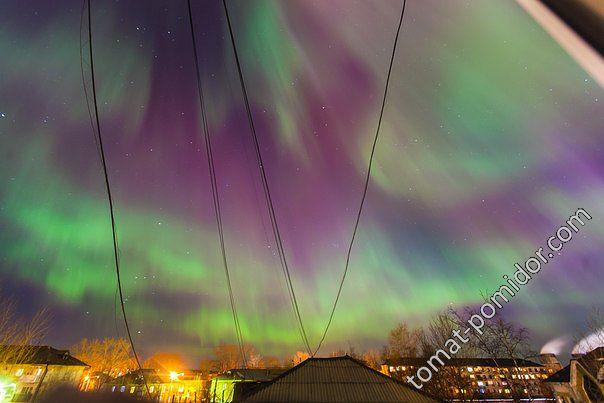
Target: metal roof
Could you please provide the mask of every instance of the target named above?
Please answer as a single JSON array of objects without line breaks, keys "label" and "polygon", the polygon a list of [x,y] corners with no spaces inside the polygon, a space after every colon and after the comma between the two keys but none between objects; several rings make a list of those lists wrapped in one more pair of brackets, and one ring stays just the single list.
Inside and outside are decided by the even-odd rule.
[{"label": "metal roof", "polygon": [[329,358],[310,358],[269,382],[265,383],[249,393],[242,401],[247,402],[436,402],[432,398],[428,397],[409,386],[385,375],[348,356]]}]

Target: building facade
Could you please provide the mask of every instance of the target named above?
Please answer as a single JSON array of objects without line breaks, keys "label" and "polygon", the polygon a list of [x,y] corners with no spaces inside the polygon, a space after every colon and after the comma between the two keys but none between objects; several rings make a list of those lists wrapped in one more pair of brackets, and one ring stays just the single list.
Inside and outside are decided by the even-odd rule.
[{"label": "building facade", "polygon": [[[555,372],[555,367],[548,366],[522,359],[500,358],[496,359],[478,358],[453,358],[446,361],[444,366],[438,369],[431,380],[425,384],[425,389],[434,395],[444,399],[456,400],[471,399],[475,401],[513,401],[521,399],[528,399],[553,400],[553,392],[542,382]],[[382,372],[403,382],[407,382],[407,376],[414,376],[418,368],[426,365],[426,358],[407,357],[388,361],[382,366]]]},{"label": "building facade", "polygon": [[599,347],[584,355],[575,356],[568,365],[552,375],[545,381],[552,389],[558,403],[599,402],[604,402],[604,347]]},{"label": "building facade", "polygon": [[56,349],[48,346],[2,346],[0,348],[5,358],[0,365],[0,396],[3,395],[4,400],[26,402],[35,400],[58,387],[65,387],[77,389],[82,379],[83,373],[89,367],[85,363],[70,355],[69,351]]},{"label": "building facade", "polygon": [[116,378],[106,383],[103,387],[104,390],[112,393],[127,395],[134,397],[148,397],[149,394],[152,400],[158,402],[173,402],[194,403],[206,401],[207,391],[209,384],[207,377],[197,370],[171,371],[163,371],[155,369],[144,369],[142,370],[137,370]]},{"label": "building facade", "polygon": [[239,400],[239,394],[244,390],[246,386],[252,386],[262,382],[266,382],[271,380],[286,370],[279,368],[273,369],[232,369],[216,376],[212,379],[209,391],[209,396],[208,400],[213,403],[227,403]]}]

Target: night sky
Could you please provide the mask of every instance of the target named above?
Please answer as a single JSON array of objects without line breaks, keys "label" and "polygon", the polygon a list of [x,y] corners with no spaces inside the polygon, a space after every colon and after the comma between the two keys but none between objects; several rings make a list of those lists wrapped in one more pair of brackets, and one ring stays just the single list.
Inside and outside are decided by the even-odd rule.
[{"label": "night sky", "polygon": [[[536,348],[556,337],[572,336],[593,305],[602,307],[604,226],[604,92],[514,1],[410,1],[407,6],[369,189],[346,284],[323,353],[352,344],[359,349],[384,345],[388,331],[401,319],[418,326],[449,304],[460,307],[481,302],[480,291],[494,290],[516,262],[524,262],[580,206],[595,217],[504,310],[506,316],[531,329]],[[218,343],[236,341],[218,245],[198,101],[186,1],[93,1],[93,32],[100,118],[115,201],[126,307],[137,347],[145,355],[162,350],[200,357]],[[258,136],[301,311],[312,345],[316,345],[333,303],[362,190],[401,3],[397,1],[230,1],[230,8]],[[86,107],[80,68],[80,1],[4,1],[0,18],[0,283],[3,293],[18,297],[23,318],[42,306],[50,307],[53,318],[47,343],[67,348],[82,338],[125,335],[119,314],[115,316],[116,288],[111,233],[103,176]],[[234,290],[244,337],[268,356],[302,349],[277,257],[221,2],[193,1],[202,77],[213,144]]]}]

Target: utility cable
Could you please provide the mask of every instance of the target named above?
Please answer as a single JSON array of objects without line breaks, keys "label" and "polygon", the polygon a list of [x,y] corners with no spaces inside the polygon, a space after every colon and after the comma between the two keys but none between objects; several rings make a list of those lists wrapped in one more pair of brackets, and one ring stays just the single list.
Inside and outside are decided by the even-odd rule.
[{"label": "utility cable", "polygon": [[148,396],[152,398],[146,381],[132,337],[125,309],[120,272],[120,266],[119,251],[113,200],[104,149],[98,110],[94,66],[91,16],[91,1],[87,0],[88,12],[88,31],[90,67],[91,72],[92,94],[96,127],[96,132],[103,171],[111,221],[115,267],[122,314],[127,334],[140,375],[145,385]]},{"label": "utility cable", "polygon": [[250,105],[235,40],[226,0],[223,0],[223,4],[228,26],[231,41],[244,101],[248,121],[259,166],[260,174],[270,219],[283,272],[287,283],[290,300],[297,322],[300,334],[305,348],[310,355],[312,350],[304,327],[292,281],[279,229],[273,202],[271,196],[266,173],[258,139],[252,116]]},{"label": "utility cable", "polygon": [[231,281],[225,246],[220,200],[218,193],[218,188],[212,147],[207,120],[202,86],[201,82],[199,61],[191,5],[191,1],[187,0],[189,21],[192,41],[198,90],[199,102],[201,113],[209,171],[210,177],[214,211],[219,239],[223,265],[225,273],[230,303],[238,343],[244,368],[247,367],[243,337],[237,312]]},{"label": "utility cable", "polygon": [[312,355],[313,357],[319,351],[325,339],[333,320],[336,309],[348,271],[351,254],[363,209],[368,189],[376,146],[378,141],[382,120],[386,103],[390,79],[396,52],[398,40],[403,20],[407,0],[403,0],[402,9],[395,37],[389,65],[381,107],[377,126],[371,149],[368,165],[367,173],[365,179],[363,191],[358,211],[356,217],[352,235],[347,252],[344,271],[341,278],[336,296],[328,321],[317,348]]}]

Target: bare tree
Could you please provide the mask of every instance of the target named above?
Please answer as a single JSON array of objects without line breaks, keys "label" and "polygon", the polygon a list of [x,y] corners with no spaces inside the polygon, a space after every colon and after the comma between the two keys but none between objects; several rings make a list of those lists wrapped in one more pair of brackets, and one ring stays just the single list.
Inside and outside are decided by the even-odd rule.
[{"label": "bare tree", "polygon": [[[454,399],[468,399],[472,397],[472,380],[463,374],[458,367],[445,365],[433,373],[433,378],[425,385],[426,391],[433,396],[441,399],[447,401]],[[429,357],[437,350],[442,348],[455,330],[460,329],[462,325],[461,316],[457,312],[452,309],[447,309],[435,316],[428,325],[422,335],[420,343],[420,347],[423,357]],[[476,357],[475,347],[464,345],[457,355],[458,358],[469,357]]]},{"label": "bare tree", "polygon": [[[514,365],[506,379],[513,398],[518,399],[527,397],[531,398],[535,394],[539,394],[543,391],[534,389],[526,380],[519,360],[525,360],[538,355],[531,347],[530,333],[527,329],[505,319],[502,313],[499,313],[491,319],[485,319],[481,334],[476,331],[467,346],[479,356],[492,359],[496,367],[500,366],[498,359],[511,359]],[[464,317],[459,316],[462,323],[467,323],[467,319],[475,314],[479,314],[476,309],[466,308]]]},{"label": "bare tree", "polygon": [[362,357],[362,361],[364,361],[366,365],[374,369],[379,371],[381,368],[382,359],[381,361],[381,355],[379,351],[374,349],[370,349],[365,352]]},{"label": "bare tree", "polygon": [[584,330],[575,336],[575,346],[573,349],[573,353],[586,353],[596,349],[596,348],[604,346],[604,313],[595,306],[590,312],[585,322]]},{"label": "bare tree", "polygon": [[402,322],[389,332],[388,344],[385,350],[385,358],[394,359],[401,357],[417,357],[420,353],[420,349],[419,349],[423,335],[423,330],[420,328],[411,329],[410,331],[406,323]]},{"label": "bare tree", "polygon": [[264,363],[263,358],[254,345],[250,344],[246,344],[244,347],[244,352],[246,356],[246,362],[248,368],[264,368]]},{"label": "bare tree", "polygon": [[34,346],[41,343],[47,332],[49,321],[49,315],[46,309],[39,310],[29,321],[25,321],[17,317],[17,304],[15,299],[0,295],[0,363],[22,363],[27,361],[30,356],[34,353]]},{"label": "bare tree", "polygon": [[297,351],[293,357],[292,356],[291,362],[294,366],[299,364],[309,358],[310,356],[308,353],[300,351]]},{"label": "bare tree", "polygon": [[131,354],[131,345],[123,338],[110,338],[89,340],[85,338],[71,348],[72,354],[76,357],[89,365],[91,373],[96,373],[105,375],[105,377],[99,377],[99,382],[94,385],[98,389],[111,377],[116,377],[126,373],[136,368],[136,364]]},{"label": "bare tree", "polygon": [[147,359],[143,364],[143,368],[150,368],[163,371],[174,371],[178,372],[184,370],[186,366],[183,359],[181,355],[173,353],[163,352],[157,352]]},{"label": "bare tree", "polygon": [[200,365],[200,369],[202,372],[202,374],[207,375],[220,372],[220,369],[218,365],[216,360],[208,358],[205,358],[201,360]]},{"label": "bare tree", "polygon": [[[215,358],[210,366],[213,369],[215,369],[219,372],[224,372],[231,369],[244,367],[244,363],[241,358],[240,350],[238,346],[234,344],[220,344],[214,348],[214,354]],[[254,345],[250,344],[245,344],[243,348],[245,356],[245,360],[248,368],[260,368],[264,367],[264,362],[262,357]]]},{"label": "bare tree", "polygon": [[274,356],[268,356],[263,358],[263,367],[266,368],[278,368],[282,366],[281,360],[278,357]]},{"label": "bare tree", "polygon": [[240,352],[238,346],[234,344],[220,344],[214,348],[214,351],[216,367],[219,372],[224,372],[230,369],[233,369],[239,367],[240,359]]}]

